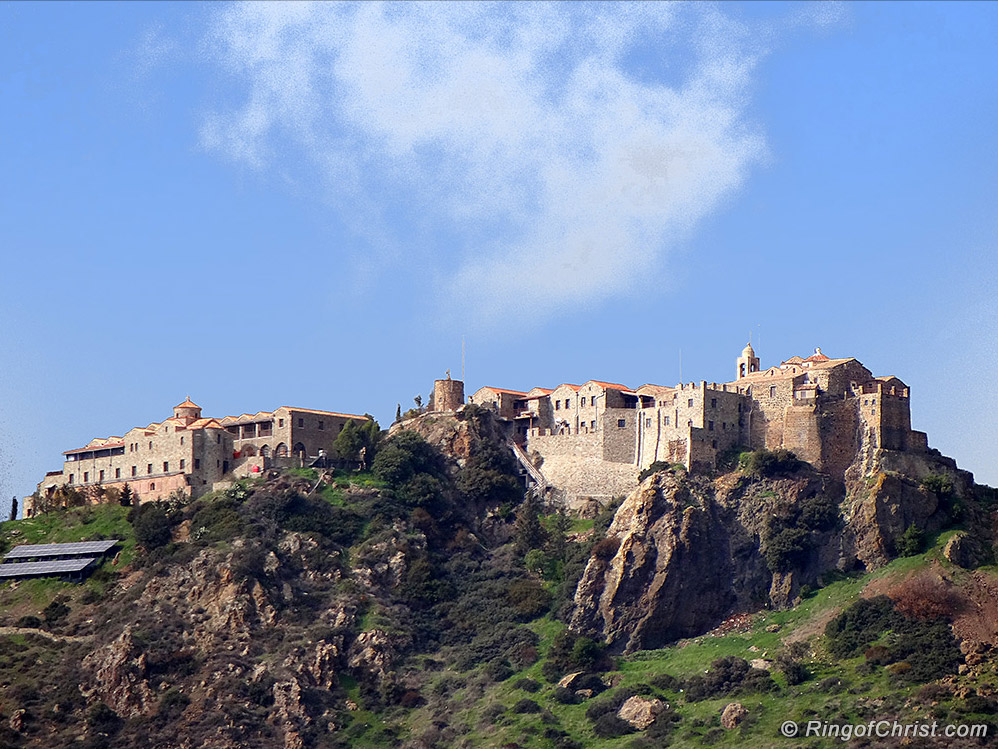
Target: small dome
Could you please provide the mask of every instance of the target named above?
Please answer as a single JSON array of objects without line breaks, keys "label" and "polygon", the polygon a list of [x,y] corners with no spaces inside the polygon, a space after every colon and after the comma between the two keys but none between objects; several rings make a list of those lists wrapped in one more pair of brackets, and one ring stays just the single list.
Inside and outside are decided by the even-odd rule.
[{"label": "small dome", "polygon": [[200,410],[200,406],[192,402],[188,396],[186,400],[180,404],[179,404],[174,408],[191,408]]},{"label": "small dome", "polygon": [[742,352],[742,357],[754,358],[755,354],[754,350],[751,345],[751,343],[748,343]]}]

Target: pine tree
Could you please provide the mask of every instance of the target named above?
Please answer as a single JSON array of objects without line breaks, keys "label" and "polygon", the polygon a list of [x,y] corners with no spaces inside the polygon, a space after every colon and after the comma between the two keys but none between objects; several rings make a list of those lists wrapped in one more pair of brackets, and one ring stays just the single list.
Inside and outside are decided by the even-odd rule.
[{"label": "pine tree", "polygon": [[122,489],[119,501],[121,506],[131,506],[133,499],[133,493],[129,485],[125,483]]},{"label": "pine tree", "polygon": [[15,495],[12,499],[10,515],[9,520],[13,521],[17,519],[18,505],[18,501]]},{"label": "pine tree", "polygon": [[397,409],[396,413],[395,420],[396,423],[402,420],[402,416],[400,403],[398,404],[397,405]]}]

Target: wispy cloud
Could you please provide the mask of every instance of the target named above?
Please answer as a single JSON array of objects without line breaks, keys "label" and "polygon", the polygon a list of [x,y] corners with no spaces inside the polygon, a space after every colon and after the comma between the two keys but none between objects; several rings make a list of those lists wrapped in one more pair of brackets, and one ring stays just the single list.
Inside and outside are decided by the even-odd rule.
[{"label": "wispy cloud", "polygon": [[[250,3],[227,7],[216,17],[206,47],[234,78],[237,101],[205,118],[202,144],[256,169],[277,168],[291,147],[322,175],[346,215],[363,215],[367,227],[397,213],[400,201],[426,230],[424,253],[439,260],[438,282],[446,302],[480,322],[552,316],[583,303],[599,303],[634,290],[636,280],[657,270],[674,243],[745,183],[751,168],[765,156],[765,140],[748,116],[755,65],[763,53],[757,36],[714,6],[694,4],[388,4]],[[436,230],[447,242],[435,256],[429,240]]]}]

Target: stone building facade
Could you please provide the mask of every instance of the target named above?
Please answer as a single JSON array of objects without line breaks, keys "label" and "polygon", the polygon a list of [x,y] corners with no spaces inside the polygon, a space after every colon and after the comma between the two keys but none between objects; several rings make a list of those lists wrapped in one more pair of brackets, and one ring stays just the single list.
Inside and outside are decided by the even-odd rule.
[{"label": "stone building facade", "polygon": [[[282,407],[274,411],[217,419],[202,416],[201,407],[187,399],[173,409],[173,416],[157,423],[131,429],[121,437],[95,438],[84,447],[66,451],[62,471],[48,472],[37,488],[36,496],[51,496],[58,487],[65,485],[85,490],[95,486],[122,488],[127,484],[139,501],[150,501],[167,497],[177,490],[194,498],[210,491],[217,482],[245,473],[255,466],[260,470],[274,461],[301,461],[319,454],[320,449],[335,459],[335,438],[348,420],[365,421],[371,417],[308,409]],[[24,499],[24,517],[31,517],[35,511],[34,496]]]},{"label": "stone building facade", "polygon": [[786,448],[824,471],[840,476],[854,459],[861,443],[896,451],[927,451],[926,434],[911,430],[908,386],[896,377],[876,377],[855,358],[829,358],[818,349],[806,358],[796,356],[763,370],[751,344],[736,359],[735,380],[720,383],[703,381],[666,386],[647,384],[635,389],[620,384],[591,380],[582,385],[564,384],[550,390],[538,388],[528,392],[483,386],[468,400],[492,409],[509,422],[511,434],[535,460],[549,485],[562,489],[569,498],[590,497],[601,500],[627,492],[636,486],[638,472],[657,461],[683,464],[686,468],[714,467],[724,451]]}]

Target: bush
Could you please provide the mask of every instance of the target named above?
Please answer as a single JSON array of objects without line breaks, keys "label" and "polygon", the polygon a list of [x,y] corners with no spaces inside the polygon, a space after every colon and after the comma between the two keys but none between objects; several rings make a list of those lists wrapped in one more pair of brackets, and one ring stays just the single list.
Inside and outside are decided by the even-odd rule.
[{"label": "bush", "polygon": [[913,524],[905,530],[896,543],[896,549],[899,556],[905,557],[917,555],[923,551],[924,545],[924,533]]},{"label": "bush", "polygon": [[372,465],[372,471],[375,476],[394,488],[400,487],[418,474],[427,474],[439,477],[443,472],[443,461],[439,451],[418,434],[411,431],[403,431],[384,441]]},{"label": "bush", "polygon": [[615,714],[609,713],[599,717],[593,724],[593,730],[596,735],[601,738],[613,738],[626,735],[634,731],[633,727],[627,722],[619,718]]},{"label": "bush", "polygon": [[533,693],[535,693],[541,689],[541,684],[533,679],[527,678],[522,678],[513,683],[514,688]]},{"label": "bush", "polygon": [[55,599],[46,606],[42,613],[45,622],[49,624],[53,624],[66,617],[70,612],[70,608],[61,597]]},{"label": "bush", "polygon": [[503,659],[496,659],[489,662],[484,669],[485,674],[494,682],[499,682],[504,681],[512,676],[514,672],[507,660]]},{"label": "bush", "polygon": [[777,687],[766,670],[751,668],[746,660],[733,656],[728,656],[713,661],[707,674],[691,676],[683,684],[687,700],[693,702],[740,693],[746,693],[772,691]]},{"label": "bush", "polygon": [[27,615],[19,618],[16,623],[16,627],[27,628],[40,628],[42,625],[42,620],[35,616],[31,615]]},{"label": "bush", "polygon": [[776,666],[780,672],[784,675],[788,685],[793,686],[798,685],[806,681],[810,675],[807,669],[803,664],[796,660],[788,653],[782,653],[776,659]]},{"label": "bush", "polygon": [[519,714],[534,714],[539,713],[543,710],[538,703],[528,698],[524,698],[520,700],[511,708],[512,712]]},{"label": "bush", "polygon": [[129,519],[132,523],[136,541],[148,551],[164,546],[171,540],[172,523],[166,511],[159,502],[136,505],[129,514]]},{"label": "bush", "polygon": [[811,534],[807,529],[796,527],[784,527],[774,526],[766,536],[764,546],[764,553],[769,569],[773,572],[788,572],[805,562],[811,547]]},{"label": "bush", "polygon": [[804,464],[793,452],[783,449],[773,451],[765,450],[754,451],[742,453],[739,457],[739,467],[745,474],[761,477],[772,477],[788,475],[794,475]]},{"label": "bush", "polygon": [[594,557],[603,561],[610,561],[616,554],[620,545],[620,539],[615,536],[602,539],[593,546],[592,553]]},{"label": "bush", "polygon": [[560,687],[556,687],[552,695],[553,699],[558,703],[568,705],[582,703],[582,698],[573,691],[567,688],[558,686]]},{"label": "bush", "polygon": [[887,594],[894,602],[895,608],[904,615],[918,619],[936,619],[941,618],[952,619],[963,607],[963,600],[956,590],[936,575],[926,570],[915,574],[893,587]]},{"label": "bush", "polygon": [[519,579],[512,582],[507,593],[508,600],[517,614],[517,618],[522,621],[530,621],[545,614],[549,609],[551,602],[551,595],[540,582],[528,579]]},{"label": "bush", "polygon": [[826,625],[825,634],[828,641],[829,653],[839,658],[849,658],[854,657],[864,650],[870,643],[879,638],[880,634],[890,628],[894,620],[894,605],[886,595],[868,599],[861,599],[846,609]]},{"label": "bush", "polygon": [[655,461],[639,473],[638,478],[639,483],[643,481],[650,476],[656,473],[663,472],[671,469],[672,464],[662,461]]}]

